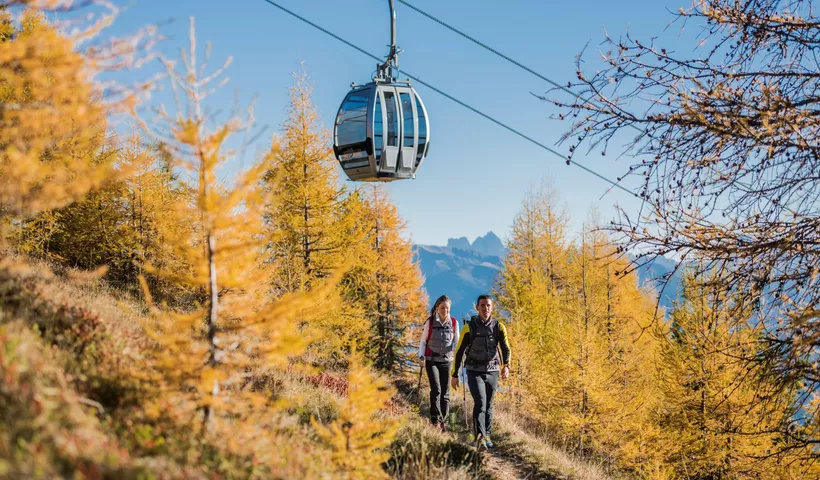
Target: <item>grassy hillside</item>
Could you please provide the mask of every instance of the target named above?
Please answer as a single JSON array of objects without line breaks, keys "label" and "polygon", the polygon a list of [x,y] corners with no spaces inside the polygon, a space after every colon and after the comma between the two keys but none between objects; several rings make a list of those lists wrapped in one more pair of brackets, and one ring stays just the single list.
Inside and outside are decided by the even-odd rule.
[{"label": "grassy hillside", "polygon": [[[0,262],[0,424],[0,478],[220,478],[330,478],[332,450],[320,441],[309,424],[312,417],[325,424],[337,417],[336,402],[346,391],[346,379],[340,372],[304,373],[274,371],[257,374],[257,382],[273,397],[289,402],[281,415],[264,426],[276,445],[264,441],[237,443],[244,436],[237,424],[237,439],[226,438],[219,442],[200,440],[189,419],[177,415],[173,404],[163,404],[164,385],[146,353],[155,347],[143,332],[151,325],[141,305],[125,295],[109,289],[96,280],[71,272],[54,272],[48,265],[10,258]],[[455,425],[455,433],[441,433],[428,426],[416,403],[419,396],[412,379],[393,379],[398,393],[384,414],[403,425],[389,451],[391,459],[382,467],[393,478],[516,478],[525,474],[533,478],[600,478],[598,473],[545,446],[543,442],[525,432],[501,406],[499,416],[499,452],[494,455],[481,454],[467,444],[463,421]],[[456,394],[455,418],[463,419],[460,396]]]},{"label": "grassy hillside", "polygon": [[83,285],[54,274],[43,265],[33,267],[19,261],[4,261],[0,266],[0,374],[3,378],[0,400],[0,473],[6,477],[166,478],[227,476],[234,477],[327,477],[330,452],[316,441],[308,424],[309,417],[331,418],[333,391],[307,392],[297,386],[310,381],[266,375],[270,395],[291,396],[295,399],[282,418],[272,419],[269,427],[280,445],[288,445],[287,454],[275,454],[276,462],[266,457],[265,442],[237,445],[232,438],[218,444],[200,441],[188,419],[176,416],[174,405],[161,403],[164,386],[144,353],[154,347],[142,332],[148,324],[138,304],[91,282]]}]

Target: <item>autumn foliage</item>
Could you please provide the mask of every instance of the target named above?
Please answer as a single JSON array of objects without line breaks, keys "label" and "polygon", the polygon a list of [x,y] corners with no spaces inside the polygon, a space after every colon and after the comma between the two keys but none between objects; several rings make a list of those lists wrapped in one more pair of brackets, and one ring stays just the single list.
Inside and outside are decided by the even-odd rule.
[{"label": "autumn foliage", "polygon": [[519,353],[513,361],[513,371],[517,373],[508,405],[553,432],[555,438],[580,454],[602,460],[642,478],[808,478],[817,474],[813,463],[803,461],[813,453],[798,442],[791,443],[786,454],[778,426],[790,416],[790,395],[779,392],[774,372],[749,371],[746,357],[763,355],[762,330],[749,320],[754,308],[741,297],[727,296],[720,288],[729,272],[714,272],[711,277],[695,276],[696,266],[688,268],[681,294],[670,313],[656,310],[655,292],[639,285],[628,261],[618,258],[617,248],[602,229],[595,227],[594,215],[575,241],[567,233],[568,220],[555,188],[547,184],[528,193],[514,222],[497,288],[499,306],[509,314],[508,330]]},{"label": "autumn foliage", "polygon": [[[343,248],[376,249],[362,228],[352,246],[345,237],[362,217],[363,202],[338,186],[324,135],[305,136],[315,118],[305,81],[297,82],[283,141],[274,140],[269,155],[225,181],[223,169],[243,152],[228,145],[253,122],[252,107],[217,124],[206,118],[207,98],[230,62],[204,75],[199,68],[208,56],[198,52],[192,21],[189,49],[180,61],[162,59],[173,89],[181,92],[186,104],[179,112],[132,110],[141,130],[123,139],[105,128],[111,105],[97,96],[94,81],[77,73],[97,64],[32,9],[15,21],[3,11],[2,71],[4,136],[2,155],[4,249],[0,326],[0,374],[7,379],[0,394],[4,412],[0,440],[0,474],[27,475],[41,462],[56,465],[44,475],[202,476],[206,474],[261,477],[384,476],[381,466],[399,423],[380,412],[394,393],[368,365],[386,352],[370,346],[382,330],[370,326],[375,318],[363,314],[366,297],[353,295],[341,280],[354,266],[342,256]],[[37,289],[56,283],[28,273],[14,254],[50,260],[59,269],[78,268],[94,271],[76,276],[78,281],[111,286],[126,297],[101,315],[78,300],[50,301],[38,296]],[[346,384],[337,401],[327,401],[315,412],[300,391],[310,387],[318,366],[336,368]],[[398,293],[391,312],[424,305],[417,269],[408,270],[417,279],[401,287],[415,294]],[[38,374],[41,342],[54,343],[60,354],[44,357],[53,374]],[[42,390],[61,391],[63,400],[33,406],[28,399]],[[347,340],[325,342],[348,323],[367,333],[362,342],[348,332]],[[94,456],[66,448],[65,441],[96,445]],[[400,349],[405,326],[390,330],[391,348]],[[368,359],[350,357],[361,342]],[[413,265],[407,242],[400,260]],[[297,452],[282,452],[282,444],[302,445]],[[111,335],[127,330],[127,338],[114,340]],[[30,323],[42,337],[24,332]],[[398,215],[382,203],[387,215]],[[118,321],[127,310],[127,324]],[[317,179],[325,186],[317,194]]]},{"label": "autumn foliage", "polygon": [[[651,263],[658,254],[683,259],[694,271],[690,279],[690,293],[703,289],[712,322],[725,323],[714,334],[732,337],[709,359],[743,380],[754,390],[746,396],[739,384],[717,409],[737,401],[735,408],[758,418],[741,427],[732,422],[709,424],[715,435],[738,435],[730,442],[732,454],[717,475],[726,475],[737,470],[740,436],[758,439],[753,457],[797,456],[809,464],[817,459],[818,425],[818,351],[817,310],[818,234],[817,167],[816,63],[813,59],[818,28],[816,3],[809,0],[773,1],[698,0],[674,14],[673,25],[699,25],[699,38],[692,48],[673,49],[664,39],[640,39],[628,34],[606,37],[601,48],[601,64],[585,69],[579,55],[575,99],[551,98],[562,110],[561,117],[574,120],[564,138],[573,156],[588,148],[605,153],[616,140],[627,139],[624,153],[634,160],[623,177],[638,178],[638,194],[646,204],[642,214],[622,210],[609,229],[622,244],[621,249],[637,254],[631,269]],[[717,372],[700,372],[716,380]],[[727,346],[741,340],[743,348]]]},{"label": "autumn foliage", "polygon": [[[230,59],[210,70],[209,48],[201,49],[191,20],[189,46],[177,60],[159,56],[179,107],[150,110],[138,104],[146,83],[129,89],[100,83],[99,72],[140,64],[133,55],[148,43],[150,28],[131,41],[81,47],[111,20],[103,16],[71,36],[51,19],[86,4],[14,1],[0,9],[0,478],[347,478],[431,478],[458,455],[473,474],[485,458],[456,435],[413,424],[405,375],[428,299],[405,225],[385,186],[341,186],[328,135],[312,102],[313,85],[303,70],[295,75],[282,129],[247,167],[244,140],[256,125],[252,105],[224,117],[210,110],[210,95],[222,87]],[[629,171],[645,174],[641,195],[651,208],[647,217],[623,216],[609,229],[592,213],[576,236],[556,190],[547,184],[526,194],[512,227],[494,294],[513,346],[512,378],[502,382],[497,407],[577,457],[591,460],[615,476],[662,479],[817,478],[817,294],[816,209],[814,192],[813,91],[803,60],[814,43],[817,23],[806,1],[761,2],[698,1],[680,17],[706,20],[708,34],[726,40],[695,63],[680,62],[667,50],[630,39],[608,39],[607,69],[578,79],[591,101],[562,104],[573,116],[572,136],[599,148],[625,127],[639,128],[631,152],[643,160]],[[657,308],[656,292],[638,281],[634,270],[658,254],[677,254],[684,283],[671,311]],[[652,91],[664,99],[641,117],[626,108],[640,93]],[[126,133],[112,131],[109,121],[125,106],[137,127]],[[636,82],[639,88],[610,99],[608,89]],[[697,65],[710,67],[700,76],[690,74]],[[498,444],[516,444],[505,432]],[[437,448],[443,467],[429,457]]]}]

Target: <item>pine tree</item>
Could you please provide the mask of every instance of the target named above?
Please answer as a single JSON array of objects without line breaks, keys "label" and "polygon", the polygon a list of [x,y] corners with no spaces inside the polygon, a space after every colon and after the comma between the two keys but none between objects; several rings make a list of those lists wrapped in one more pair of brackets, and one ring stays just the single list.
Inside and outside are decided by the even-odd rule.
[{"label": "pine tree", "polygon": [[367,216],[364,223],[369,228],[366,239],[370,255],[361,257],[358,262],[360,273],[365,276],[359,284],[363,289],[355,300],[364,310],[371,327],[368,355],[373,361],[375,367],[384,370],[395,370],[404,364],[408,354],[410,326],[424,318],[427,300],[423,288],[423,281],[418,264],[413,257],[412,242],[402,237],[405,231],[405,225],[383,186],[368,187],[363,197],[367,210]]},{"label": "pine tree", "polygon": [[[43,15],[34,9],[28,9],[23,12],[20,24],[14,25],[8,12],[0,10],[0,23],[2,30],[0,47],[0,126],[0,216],[19,218],[30,217],[44,210],[62,206],[101,185],[111,174],[111,156],[97,154],[104,141],[106,108],[94,99],[96,91],[90,79],[91,65],[83,55],[74,50],[73,42],[47,23]],[[10,224],[7,217],[2,223]]]},{"label": "pine tree", "polygon": [[333,309],[336,285],[330,276],[327,282],[316,282],[312,292],[294,292],[271,302],[267,294],[269,275],[262,260],[264,240],[263,213],[267,200],[260,186],[266,167],[264,163],[255,164],[231,183],[219,181],[216,170],[233,154],[226,146],[232,134],[253,123],[252,116],[234,118],[213,128],[206,126],[203,103],[212,82],[217,81],[228,62],[211,75],[200,77],[192,19],[189,52],[183,56],[182,71],[178,71],[174,62],[164,61],[174,87],[187,93],[186,113],[162,116],[157,130],[151,130],[159,139],[165,131],[173,132],[175,138],[163,138],[163,145],[173,166],[192,173],[188,185],[189,198],[175,205],[176,221],[192,223],[195,235],[173,230],[163,232],[177,255],[192,267],[191,272],[159,270],[149,265],[147,270],[204,293],[201,307],[186,312],[156,309],[156,324],[147,329],[162,348],[155,355],[164,375],[179,389],[169,393],[181,405],[197,411],[203,426],[202,434],[220,438],[236,419],[259,414],[258,410],[270,408],[269,400],[248,388],[248,372],[261,368],[285,368],[293,357],[302,353],[312,339],[299,330],[299,320]]},{"label": "pine tree", "polygon": [[319,437],[329,443],[334,450],[333,459],[337,469],[334,473],[342,478],[353,479],[388,478],[381,466],[390,456],[385,450],[391,443],[400,425],[392,420],[385,418],[380,419],[378,411],[391,399],[392,393],[383,379],[374,377],[369,371],[358,354],[354,353],[351,357],[348,378],[347,396],[339,407],[339,417],[328,426],[321,425],[312,418],[312,423]]},{"label": "pine tree", "polygon": [[343,263],[343,251],[348,246],[343,235],[343,225],[338,221],[344,190],[338,186],[337,164],[332,156],[328,132],[320,127],[319,118],[311,99],[313,88],[304,72],[294,75],[295,81],[290,90],[290,103],[281,147],[269,153],[265,161],[269,164],[263,183],[272,197],[267,213],[269,244],[269,261],[274,267],[273,285],[276,293],[296,292],[309,289],[314,280],[324,278]]},{"label": "pine tree", "polygon": [[777,431],[778,423],[788,415],[788,398],[781,399],[782,418],[771,415],[771,409],[762,401],[774,387],[766,384],[767,375],[760,376],[750,369],[744,358],[760,353],[760,329],[752,327],[749,321],[752,307],[727,296],[717,286],[722,280],[717,272],[710,278],[696,278],[689,271],[684,279],[682,298],[672,311],[668,342],[664,346],[661,366],[663,405],[659,419],[666,440],[663,445],[667,460],[680,475],[701,478],[728,478],[742,474],[748,477],[773,478],[793,478],[803,467],[798,460],[811,454],[797,444],[791,453],[778,461],[769,454],[778,450],[784,439]]}]

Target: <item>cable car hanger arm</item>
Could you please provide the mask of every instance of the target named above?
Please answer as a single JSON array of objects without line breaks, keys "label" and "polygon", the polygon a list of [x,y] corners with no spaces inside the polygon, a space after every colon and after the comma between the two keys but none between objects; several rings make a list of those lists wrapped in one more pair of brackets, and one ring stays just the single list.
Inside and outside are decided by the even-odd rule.
[{"label": "cable car hanger arm", "polygon": [[[401,51],[396,44],[396,14],[394,6],[394,0],[388,0],[390,13],[390,42],[388,55],[385,61],[377,66],[377,71],[376,80],[381,81],[393,82],[397,78],[399,70],[398,55]],[[396,76],[392,75],[395,68]]]}]

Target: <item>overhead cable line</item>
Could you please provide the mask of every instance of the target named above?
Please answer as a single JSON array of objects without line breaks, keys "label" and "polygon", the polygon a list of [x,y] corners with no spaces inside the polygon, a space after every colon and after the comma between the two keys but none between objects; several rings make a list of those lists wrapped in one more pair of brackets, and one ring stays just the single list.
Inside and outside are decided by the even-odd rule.
[{"label": "overhead cable line", "polygon": [[556,82],[498,51],[441,20],[423,11],[404,0],[397,0],[401,3],[420,14],[437,23],[479,46],[491,52],[501,58],[515,65],[529,73],[552,85],[557,88],[566,92],[575,97],[580,99],[580,96],[565,86],[561,85]]},{"label": "overhead cable line", "polygon": [[[568,164],[574,165],[608,183],[614,187],[619,189],[637,198],[641,198],[639,195],[616,182],[577,162],[567,156],[508,125],[481,111],[424,81],[404,71],[404,75],[416,82],[432,90],[450,100],[464,107],[480,116],[557,156],[562,159]],[[311,26],[333,38],[343,43],[378,62],[382,62],[382,59],[365,50],[349,41],[339,36],[282,6],[272,0],[263,0],[267,3],[275,7],[297,19]]]},{"label": "overhead cable line", "polygon": [[[401,3],[418,13],[490,52],[551,85],[569,94],[584,103],[589,102],[591,98],[584,99],[581,95],[530,68],[467,34],[432,15],[418,8],[404,0],[397,0]],[[753,187],[747,183],[736,179],[736,183],[745,189],[745,193],[752,193]],[[644,133],[644,130],[633,124],[627,126],[640,133]],[[798,214],[788,206],[782,205],[785,209],[794,215]],[[711,165],[707,167],[712,173],[719,174]]]}]

